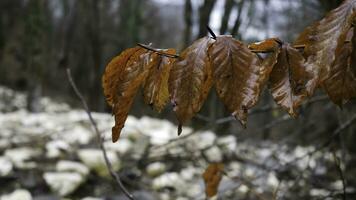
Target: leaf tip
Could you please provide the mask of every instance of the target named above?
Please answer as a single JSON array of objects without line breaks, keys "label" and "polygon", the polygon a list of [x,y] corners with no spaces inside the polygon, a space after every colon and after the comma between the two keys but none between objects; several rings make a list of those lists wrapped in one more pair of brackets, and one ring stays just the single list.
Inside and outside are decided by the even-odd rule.
[{"label": "leaf tip", "polygon": [[112,141],[113,143],[117,142],[120,136],[120,133],[121,129],[120,129],[115,126],[112,128]]},{"label": "leaf tip", "polygon": [[182,132],[182,126],[181,122],[178,126],[178,136],[180,136]]}]

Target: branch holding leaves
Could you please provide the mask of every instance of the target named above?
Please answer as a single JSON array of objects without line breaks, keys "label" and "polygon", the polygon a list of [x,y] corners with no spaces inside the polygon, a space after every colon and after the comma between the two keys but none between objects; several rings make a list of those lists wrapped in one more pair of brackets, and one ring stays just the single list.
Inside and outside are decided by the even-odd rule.
[{"label": "branch holding leaves", "polygon": [[[144,87],[145,102],[154,107],[156,111],[161,111],[170,99],[179,124],[178,129],[178,136],[181,131],[181,126],[188,121],[199,112],[210,91],[214,86],[219,97],[235,119],[239,120],[246,128],[248,111],[257,104],[264,87],[267,85],[276,103],[294,117],[298,116],[298,109],[302,103],[312,96],[317,88],[323,88],[334,103],[341,106],[356,96],[356,35],[353,27],[356,17],[356,0],[345,0],[340,6],[329,13],[321,20],[306,28],[292,45],[275,38],[268,39],[261,42],[246,45],[230,36],[218,36],[207,26],[208,30],[212,37],[205,37],[196,41],[179,55],[172,49],[155,49],[148,45],[140,44],[136,47],[124,51],[107,65],[103,78],[103,87],[107,102],[112,107],[115,118],[115,125],[112,131],[112,138],[113,142],[118,140],[134,98],[140,87]],[[265,59],[261,59],[256,53],[270,53]]]}]

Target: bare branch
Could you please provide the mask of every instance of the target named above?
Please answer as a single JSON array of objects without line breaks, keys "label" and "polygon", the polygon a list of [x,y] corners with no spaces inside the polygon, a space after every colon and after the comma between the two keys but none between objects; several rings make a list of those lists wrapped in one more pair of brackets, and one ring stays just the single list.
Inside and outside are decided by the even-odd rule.
[{"label": "bare branch", "polygon": [[93,127],[96,134],[100,149],[102,150],[105,162],[105,163],[110,174],[116,181],[121,191],[131,200],[135,200],[134,196],[126,189],[117,173],[116,174],[109,159],[108,158],[107,154],[103,141],[104,141],[95,121],[92,116],[89,108],[83,96],[77,87],[72,77],[71,72],[69,68],[66,69],[68,79],[70,84],[78,98],[80,99],[85,110]]},{"label": "bare branch", "polygon": [[152,51],[162,56],[165,56],[171,58],[179,58],[179,55],[175,54],[171,54],[163,52],[161,50],[151,47],[148,45],[143,44],[139,43],[136,44],[141,47],[150,51]]},{"label": "bare branch", "polygon": [[343,171],[341,165],[340,160],[337,156],[335,152],[333,152],[334,159],[335,163],[335,167],[336,165],[341,181],[342,179],[343,191],[343,200],[346,200],[346,182]]},{"label": "bare branch", "polygon": [[210,34],[211,34],[212,38],[212,39],[216,40],[217,36],[216,35],[213,31],[209,26],[206,26],[207,29]]}]

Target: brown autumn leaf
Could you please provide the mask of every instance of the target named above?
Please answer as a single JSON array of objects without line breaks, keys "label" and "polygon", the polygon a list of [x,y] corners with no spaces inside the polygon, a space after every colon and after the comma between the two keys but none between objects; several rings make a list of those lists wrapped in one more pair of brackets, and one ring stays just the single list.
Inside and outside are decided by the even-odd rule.
[{"label": "brown autumn leaf", "polygon": [[212,197],[216,195],[218,190],[219,185],[222,178],[224,167],[225,166],[221,163],[213,163],[211,164],[210,164],[202,175],[205,183],[205,188],[206,196],[208,197]]},{"label": "brown autumn leaf", "polygon": [[330,76],[325,80],[323,85],[330,98],[333,102],[341,107],[342,105],[346,103],[352,98],[356,98],[356,43],[355,30],[353,27],[349,32],[348,36],[346,40],[351,42],[345,42],[342,48],[336,56],[336,59],[332,66]]},{"label": "brown autumn leaf", "polygon": [[[129,55],[122,56],[120,55],[108,64],[103,79],[104,91],[109,92],[108,96],[112,97],[112,101],[108,101],[111,106],[112,106],[115,117],[115,125],[112,129],[112,141],[115,142],[119,139],[120,133],[123,127],[132,104],[135,96],[140,86],[145,79],[148,73],[149,69],[147,69],[153,65],[148,64],[152,61],[151,57],[152,53],[144,49],[139,48],[135,48],[137,50],[129,56]],[[110,89],[105,89],[106,85],[110,85],[113,87]]]},{"label": "brown autumn leaf", "polygon": [[122,70],[125,68],[126,64],[132,55],[136,53],[140,48],[139,47],[135,47],[133,48],[129,48],[124,51],[119,55],[113,58],[106,67],[105,72],[102,77],[102,83],[104,94],[106,98],[107,103],[111,106],[115,105],[114,104],[117,100],[117,96],[116,92],[118,89],[119,84],[118,84],[120,79],[119,78]]},{"label": "brown autumn leaf", "polygon": [[253,51],[257,53],[262,52],[260,53],[269,52],[274,52],[279,49],[282,43],[282,41],[278,38],[269,38],[259,42],[253,43],[248,45],[248,48],[251,50],[255,50]]},{"label": "brown autumn leaf", "polygon": [[268,57],[266,63],[274,64],[272,71],[269,77],[269,87],[275,102],[288,112],[291,116],[296,117],[297,115],[297,109],[306,98],[307,97],[306,82],[311,79],[312,74],[306,70],[305,60],[300,52],[289,44],[283,43],[279,40],[275,40],[275,44],[273,45],[271,44],[271,40],[265,40],[268,41],[268,45],[264,44],[264,41],[249,46],[252,48],[259,49],[263,50],[266,46],[271,46],[278,47],[281,49],[276,49],[274,53],[270,56],[273,60],[277,58],[277,62],[268,61]]},{"label": "brown autumn leaf", "polygon": [[[214,41],[207,36],[196,41],[190,46],[183,51],[172,67],[169,79],[169,91],[176,115],[179,122],[179,127],[194,116],[201,108],[213,83],[212,74],[212,69],[208,55],[208,49]],[[179,129],[177,134],[180,134],[181,129]]]},{"label": "brown autumn leaf", "polygon": [[[146,104],[152,105],[155,110],[159,112],[162,110],[167,103],[169,99],[168,82],[170,71],[175,58],[171,58],[156,54],[152,54],[153,60],[150,64],[151,64],[150,71],[146,80],[144,84],[144,100]],[[176,53],[175,49],[170,49],[161,51],[169,54],[174,54]]]},{"label": "brown autumn leaf", "polygon": [[348,31],[352,25],[352,19],[355,15],[353,10],[356,5],[356,0],[345,0],[339,7],[331,11],[321,20],[306,28],[296,40],[295,45],[305,46],[304,51],[304,56],[307,60],[307,70],[313,73],[313,78],[308,81],[306,86],[309,97],[314,93],[315,89],[327,79],[331,74],[334,61],[335,61],[337,52],[342,49]]},{"label": "brown autumn leaf", "polygon": [[209,55],[213,64],[213,72],[216,89],[219,97],[233,116],[239,120],[244,127],[246,126],[248,110],[257,103],[265,82],[270,71],[265,66],[261,66],[260,60],[256,54],[251,52],[244,44],[230,36],[218,36],[216,41],[209,50]]}]

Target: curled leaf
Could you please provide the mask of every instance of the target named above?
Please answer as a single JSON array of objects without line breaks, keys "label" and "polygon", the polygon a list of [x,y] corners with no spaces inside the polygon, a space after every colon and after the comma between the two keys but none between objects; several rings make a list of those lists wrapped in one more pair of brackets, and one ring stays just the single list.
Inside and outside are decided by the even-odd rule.
[{"label": "curled leaf", "polygon": [[[275,102],[288,112],[291,116],[296,117],[297,115],[297,109],[306,98],[307,94],[306,83],[312,78],[312,74],[307,71],[305,64],[305,60],[301,53],[290,45],[286,43],[282,43],[280,40],[270,39],[264,45],[264,41],[254,45],[250,45],[250,48],[259,49],[274,49],[274,52],[270,56],[265,59],[264,64],[268,65],[272,65],[272,71],[269,77],[269,87]],[[275,40],[274,45],[272,40]]]},{"label": "curled leaf", "polygon": [[349,32],[349,36],[347,39],[347,41],[352,38],[351,42],[345,42],[342,48],[336,56],[336,59],[332,66],[330,76],[325,80],[323,85],[326,91],[333,102],[338,105],[341,106],[347,102],[352,98],[356,98],[356,43],[355,28],[352,28]]},{"label": "curled leaf", "polygon": [[283,42],[279,40],[281,39],[275,38],[270,38],[263,41],[254,43],[248,45],[248,48],[255,51],[256,52],[273,52],[280,48],[280,46],[282,43]]},{"label": "curled leaf", "polygon": [[272,92],[272,95],[277,104],[289,112],[290,116],[297,117],[297,109],[302,103],[306,99],[307,95],[306,84],[312,75],[306,70],[306,66],[304,64],[304,59],[302,55],[295,49],[288,44],[283,44],[277,62],[272,71],[270,75],[269,83],[269,87]]},{"label": "curled leaf", "polygon": [[352,25],[352,21],[355,15],[353,11],[356,5],[356,0],[345,0],[340,6],[327,14],[323,19],[308,27],[300,34],[295,43],[297,45],[305,46],[304,51],[304,57],[307,58],[307,70],[313,74],[313,78],[309,80],[306,87],[309,96],[311,96],[316,88],[320,84],[331,75],[332,67],[335,60],[337,52],[342,49],[348,31]]},{"label": "curled leaf", "polygon": [[203,174],[203,178],[205,183],[205,188],[206,196],[208,197],[212,197],[216,195],[218,190],[219,185],[222,178],[224,167],[225,166],[221,163],[213,163],[209,165]]},{"label": "curled leaf", "polygon": [[111,106],[115,105],[114,104],[117,100],[117,96],[116,91],[118,90],[119,84],[119,79],[121,72],[125,67],[127,63],[131,56],[137,52],[140,48],[139,47],[135,47],[133,48],[129,48],[124,51],[119,55],[113,58],[106,67],[105,72],[102,77],[102,83],[104,94],[106,98],[107,103]]},{"label": "curled leaf", "polygon": [[184,123],[193,117],[201,108],[213,83],[211,66],[207,51],[213,42],[212,38],[204,37],[195,42],[183,51],[172,67],[169,79],[169,90],[176,115],[180,124]]},{"label": "curled leaf", "polygon": [[[124,52],[113,60],[109,63],[104,74],[103,79],[104,92],[110,97],[108,103],[112,106],[115,117],[115,125],[112,129],[112,141],[116,142],[119,138],[121,130],[124,126],[125,121],[132,104],[135,96],[139,87],[145,79],[148,73],[150,65],[149,63],[152,61],[151,57],[151,53],[144,49],[138,48],[133,48],[135,49],[131,54],[127,54]],[[104,87],[112,86],[108,88]]]},{"label": "curled leaf", "polygon": [[[175,59],[160,55],[156,54],[152,54],[153,60],[151,63],[152,67],[150,67],[150,71],[146,80],[144,84],[144,99],[145,103],[153,106],[156,111],[160,112],[164,107],[169,100],[168,81],[171,68],[173,63]],[[163,50],[163,52],[170,54],[174,54],[177,52],[173,49]]]},{"label": "curled leaf", "polygon": [[270,70],[261,65],[260,61],[257,55],[253,53],[242,43],[229,36],[218,36],[216,41],[209,50],[209,54],[213,64],[213,71],[216,89],[219,97],[223,102],[229,111],[240,121],[243,126],[246,126],[248,110],[257,103],[261,92]]}]

